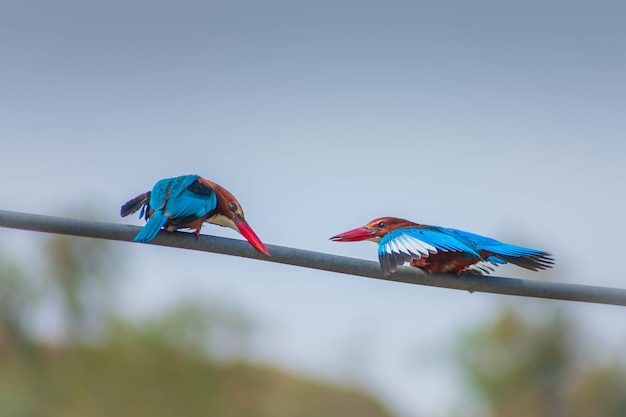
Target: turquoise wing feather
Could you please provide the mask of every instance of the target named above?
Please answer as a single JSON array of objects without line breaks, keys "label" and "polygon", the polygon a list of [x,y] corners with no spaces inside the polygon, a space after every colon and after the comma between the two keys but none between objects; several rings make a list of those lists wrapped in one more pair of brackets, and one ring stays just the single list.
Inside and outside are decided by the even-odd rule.
[{"label": "turquoise wing feather", "polygon": [[171,219],[191,217],[199,218],[206,215],[217,207],[217,197],[214,191],[208,187],[204,187],[198,188],[198,192],[190,189],[196,181],[200,177],[196,175],[188,175],[161,180],[156,183],[152,190],[150,198],[150,206],[154,211],[153,216],[144,227],[137,235],[134,240],[141,242],[148,242],[155,238],[162,227]]}]

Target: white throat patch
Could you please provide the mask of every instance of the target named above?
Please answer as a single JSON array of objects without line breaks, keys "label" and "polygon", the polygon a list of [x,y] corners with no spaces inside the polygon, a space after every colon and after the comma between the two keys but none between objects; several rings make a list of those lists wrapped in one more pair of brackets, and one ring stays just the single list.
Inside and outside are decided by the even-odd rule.
[{"label": "white throat patch", "polygon": [[233,221],[227,217],[221,214],[217,214],[207,219],[208,223],[216,224],[221,226],[230,228],[236,231],[238,231],[238,229]]}]

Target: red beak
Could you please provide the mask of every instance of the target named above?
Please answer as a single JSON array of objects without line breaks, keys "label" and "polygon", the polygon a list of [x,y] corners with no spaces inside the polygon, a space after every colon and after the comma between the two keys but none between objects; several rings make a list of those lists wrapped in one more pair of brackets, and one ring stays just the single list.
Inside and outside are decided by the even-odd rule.
[{"label": "red beak", "polygon": [[233,220],[238,230],[243,237],[254,247],[261,252],[268,256],[271,256],[268,250],[263,243],[244,219],[236,215],[235,214]]},{"label": "red beak", "polygon": [[364,227],[360,227],[340,234],[332,237],[331,236],[330,240],[338,242],[352,242],[365,240],[370,239],[374,237],[374,233],[373,233],[368,229]]}]

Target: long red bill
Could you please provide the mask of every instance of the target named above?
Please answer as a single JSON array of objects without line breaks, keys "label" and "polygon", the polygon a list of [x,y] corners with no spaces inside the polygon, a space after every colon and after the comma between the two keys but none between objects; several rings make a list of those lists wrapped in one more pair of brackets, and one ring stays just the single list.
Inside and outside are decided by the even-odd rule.
[{"label": "long red bill", "polygon": [[337,235],[330,238],[330,240],[338,242],[351,242],[360,241],[370,239],[373,237],[373,233],[364,227],[360,227]]},{"label": "long red bill", "polygon": [[235,215],[234,222],[242,236],[254,247],[261,252],[270,257],[269,251],[260,239],[255,233],[245,220]]}]

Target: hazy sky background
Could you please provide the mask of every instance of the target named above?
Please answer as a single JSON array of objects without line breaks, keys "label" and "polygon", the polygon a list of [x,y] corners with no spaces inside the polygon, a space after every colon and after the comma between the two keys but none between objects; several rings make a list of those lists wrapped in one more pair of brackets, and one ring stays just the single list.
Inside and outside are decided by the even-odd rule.
[{"label": "hazy sky background", "polygon": [[[619,262],[624,256],[626,147],[626,7],[623,2],[584,1],[469,1],[318,1],[110,1],[4,2],[0,7],[0,120],[2,209],[61,215],[73,208],[96,207],[107,221],[142,224],[138,219],[119,219],[119,206],[162,178],[195,173],[222,184],[238,197],[254,230],[265,242],[374,260],[377,248],[372,243],[338,244],[327,238],[385,215],[462,229],[553,252],[557,262],[551,279],[626,288]],[[463,390],[458,377],[441,357],[460,333],[487,322],[504,302],[516,300],[529,315],[540,305],[561,306],[585,327],[581,342],[601,352],[622,352],[626,336],[626,309],[546,300],[527,301],[501,296],[396,284],[212,254],[119,243],[132,262],[122,273],[123,308],[136,314],[155,312],[182,299],[231,302],[255,318],[258,327],[251,356],[316,376],[355,383],[375,392],[388,406],[407,415],[446,413]],[[0,229],[1,248],[28,259],[40,234]],[[498,274],[540,279],[543,275],[502,267]],[[202,232],[240,238],[233,231],[206,226]]]}]

